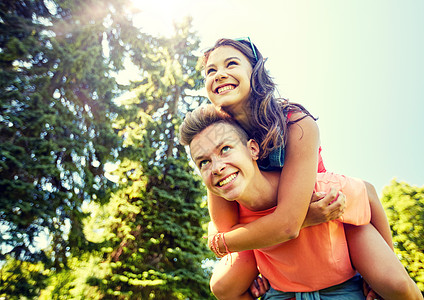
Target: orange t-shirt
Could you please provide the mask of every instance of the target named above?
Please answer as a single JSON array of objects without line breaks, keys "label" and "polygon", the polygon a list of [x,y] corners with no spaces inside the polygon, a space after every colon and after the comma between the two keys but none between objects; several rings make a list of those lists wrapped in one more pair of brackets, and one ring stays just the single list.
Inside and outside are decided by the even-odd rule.
[{"label": "orange t-shirt", "polygon": [[[369,224],[371,215],[369,202],[365,185],[362,180],[327,172],[317,174],[317,182],[314,190],[328,192],[332,186],[346,194],[346,207],[342,218],[336,220],[302,229],[297,238],[271,247],[254,250],[258,268],[262,275],[267,278],[274,289],[287,292],[311,292],[337,285],[349,279],[355,275],[356,271],[352,268],[344,230],[343,223],[358,225]],[[273,212],[275,207],[262,211],[251,211],[239,205],[240,223],[248,223]]]}]

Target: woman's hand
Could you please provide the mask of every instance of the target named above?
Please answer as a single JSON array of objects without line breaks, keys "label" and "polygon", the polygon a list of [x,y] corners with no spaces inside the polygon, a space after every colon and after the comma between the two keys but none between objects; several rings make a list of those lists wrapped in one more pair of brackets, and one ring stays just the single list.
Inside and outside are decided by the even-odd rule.
[{"label": "woman's hand", "polygon": [[342,216],[345,206],[345,195],[333,189],[327,194],[319,192],[312,195],[311,202],[304,222],[302,228],[316,225],[337,219]]}]

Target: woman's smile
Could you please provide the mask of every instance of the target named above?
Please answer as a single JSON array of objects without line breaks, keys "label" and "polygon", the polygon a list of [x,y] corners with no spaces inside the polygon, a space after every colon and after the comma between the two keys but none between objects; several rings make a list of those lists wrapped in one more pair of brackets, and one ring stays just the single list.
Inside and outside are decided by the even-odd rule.
[{"label": "woman's smile", "polygon": [[222,87],[222,85],[217,88],[216,91],[217,94],[222,94],[227,91],[232,90],[233,90],[237,87],[234,85],[229,84],[227,85],[223,85]]}]

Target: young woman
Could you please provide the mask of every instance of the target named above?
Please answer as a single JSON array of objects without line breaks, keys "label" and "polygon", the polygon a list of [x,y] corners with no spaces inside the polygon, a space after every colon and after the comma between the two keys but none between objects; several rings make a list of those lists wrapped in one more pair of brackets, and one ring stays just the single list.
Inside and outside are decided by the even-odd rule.
[{"label": "young woman", "polygon": [[[263,57],[256,47],[248,40],[239,40],[221,39],[205,55],[206,90],[209,98],[216,108],[230,114],[260,145],[259,164],[263,170],[282,169],[278,186],[278,199],[276,207],[273,212],[250,223],[231,230],[238,222],[238,204],[209,193],[209,207],[211,218],[219,232],[224,232],[228,250],[221,240],[219,244],[219,252],[232,252],[270,247],[297,237],[305,219],[316,180],[318,165],[324,171],[323,165],[319,158],[320,147],[319,142],[319,131],[314,119],[304,107],[274,98],[275,85],[265,70]],[[392,248],[390,231],[384,211],[372,185],[367,184],[371,208],[371,226],[345,227],[352,262],[356,268],[376,292],[386,299],[423,299],[417,288],[403,268],[393,268],[386,265],[376,266],[374,262],[379,260],[378,254],[388,246]],[[367,247],[366,240],[380,241],[382,235],[387,244],[376,242],[371,253]],[[218,280],[220,285],[226,280]]]}]

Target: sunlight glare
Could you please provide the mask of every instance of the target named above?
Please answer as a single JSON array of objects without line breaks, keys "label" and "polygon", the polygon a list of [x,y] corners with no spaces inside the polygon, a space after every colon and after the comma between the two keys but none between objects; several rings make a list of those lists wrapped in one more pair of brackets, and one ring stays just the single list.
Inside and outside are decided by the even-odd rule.
[{"label": "sunlight glare", "polygon": [[118,83],[119,84],[124,85],[128,85],[132,82],[134,82],[138,81],[142,79],[140,69],[132,63],[130,58],[125,56],[124,61],[124,70],[119,71],[116,75],[116,79]]},{"label": "sunlight glare", "polygon": [[139,11],[133,19],[135,25],[144,31],[156,35],[166,37],[170,37],[174,32],[173,22],[181,22],[183,18],[189,14],[187,8],[190,7],[190,1],[186,0],[179,1],[169,0],[132,0],[134,7]]},{"label": "sunlight glare", "polygon": [[[136,13],[133,19],[134,25],[147,33],[158,36],[167,37],[171,37],[174,33],[174,22],[181,22],[188,14],[186,7],[188,7],[190,1],[186,0],[181,1],[165,0],[152,1],[150,0],[132,0],[133,8],[136,12]],[[132,81],[136,81],[141,80],[140,70],[132,64],[130,59],[126,56],[124,63],[125,69],[119,72],[116,76],[118,83],[124,85],[128,85]]]}]

